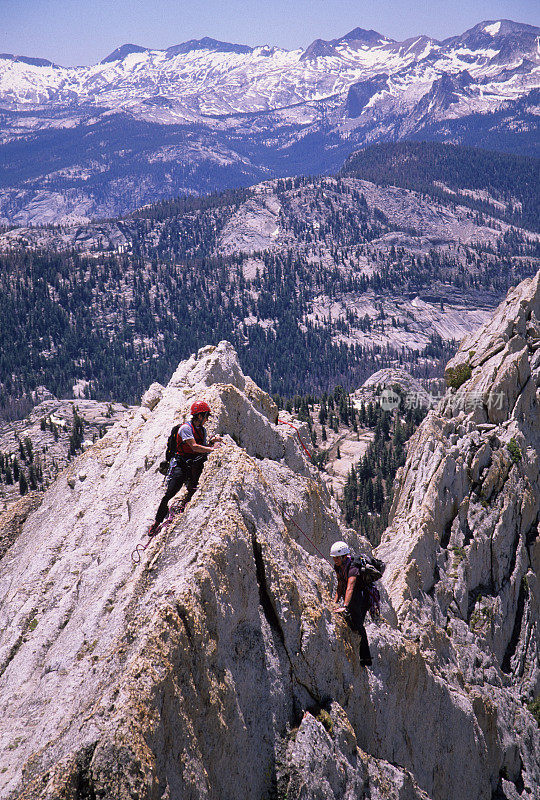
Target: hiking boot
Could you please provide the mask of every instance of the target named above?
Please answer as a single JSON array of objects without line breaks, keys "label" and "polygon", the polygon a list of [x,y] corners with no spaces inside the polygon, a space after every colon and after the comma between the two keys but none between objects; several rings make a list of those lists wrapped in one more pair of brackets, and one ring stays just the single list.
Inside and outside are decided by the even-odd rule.
[{"label": "hiking boot", "polygon": [[360,666],[365,667],[371,667],[372,665],[372,661],[371,659],[367,660],[368,659],[364,659],[360,660]]},{"label": "hiking boot", "polygon": [[159,528],[159,524],[155,522],[150,526],[148,530],[148,534],[147,534],[150,538],[154,536],[158,533]]}]

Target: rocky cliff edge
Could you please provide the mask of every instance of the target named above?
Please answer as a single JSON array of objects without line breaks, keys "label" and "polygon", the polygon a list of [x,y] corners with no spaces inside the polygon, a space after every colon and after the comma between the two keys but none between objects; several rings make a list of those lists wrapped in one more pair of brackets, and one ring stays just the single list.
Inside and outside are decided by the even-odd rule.
[{"label": "rocky cliff edge", "polygon": [[[533,670],[519,683],[516,670],[503,671],[494,642],[459,615],[443,610],[447,578],[439,551],[452,552],[436,533],[437,522],[414,525],[416,539],[400,526],[407,492],[416,499],[407,523],[424,513],[421,481],[431,468],[433,486],[440,475],[430,464],[453,418],[446,407],[430,416],[425,431],[440,431],[421,459],[423,471],[407,462],[393,522],[382,548],[389,563],[386,593],[383,586],[383,622],[367,625],[375,664],[368,672],[359,665],[357,637],[330,611],[331,566],[320,556],[336,538],[346,538],[361,551],[369,546],[339,526],[332,502],[292,429],[278,422],[276,405],[240,371],[235,351],[224,341],[182,363],[166,388],[154,385],[135,409],[67,469],[18,529],[18,536],[0,562],[0,794],[9,800],[160,799],[364,798],[399,800],[533,796],[539,783],[540,737],[533,717],[524,708],[520,692],[532,691]],[[150,544],[138,566],[129,557],[151,520],[164,489],[157,468],[172,424],[182,420],[194,399],[203,396],[213,407],[209,433],[224,433],[225,445],[210,456],[191,504]],[[536,540],[522,545],[531,535],[522,504],[507,519],[521,521],[510,575],[527,577],[527,603],[516,616],[534,616]],[[511,464],[499,494],[529,465],[525,449],[521,462]],[[459,545],[472,566],[473,538]],[[446,533],[450,516],[445,507],[435,510]],[[525,569],[525,550],[533,559]]]}]

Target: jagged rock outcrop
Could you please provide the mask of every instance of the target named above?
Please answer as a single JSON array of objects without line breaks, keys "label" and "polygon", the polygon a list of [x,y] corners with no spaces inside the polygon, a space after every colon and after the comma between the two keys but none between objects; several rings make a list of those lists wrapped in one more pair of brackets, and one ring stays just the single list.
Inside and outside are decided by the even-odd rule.
[{"label": "jagged rock outcrop", "polygon": [[[9,800],[74,800],[80,798],[167,800],[294,798],[359,798],[413,800],[489,800],[496,789],[537,787],[540,735],[511,681],[472,635],[458,634],[474,660],[474,682],[464,670],[454,641],[434,617],[435,599],[419,589],[403,591],[397,570],[427,569],[421,559],[428,546],[396,542],[383,597],[383,622],[367,625],[375,662],[371,671],[360,668],[357,637],[330,610],[331,566],[321,557],[334,539],[344,537],[363,552],[369,545],[341,527],[329,496],[291,428],[279,423],[274,403],[242,373],[232,347],[225,342],[206,348],[180,366],[167,387],[151,386],[138,409],[129,412],[100,441],[72,463],[47,492],[0,563],[0,793]],[[163,490],[158,467],[171,426],[186,414],[193,399],[203,396],[214,409],[209,428],[225,435],[225,444],[208,458],[198,490],[187,508],[149,546],[137,566],[129,555],[151,520]],[[423,460],[427,472],[433,454]]]},{"label": "jagged rock outcrop", "polygon": [[[34,471],[34,478],[40,489],[50,484],[69,461],[74,443],[72,437],[76,415],[83,426],[80,449],[87,447],[124,415],[128,407],[120,403],[103,402],[78,398],[68,399],[57,399],[44,387],[38,387],[33,398],[37,403],[24,419],[0,423],[0,451],[7,463],[17,456],[19,471],[24,473],[26,478],[30,478],[30,466]],[[0,483],[0,508],[3,512],[21,499],[18,480],[11,485]],[[21,442],[29,444],[32,454],[30,459],[26,446],[21,452]],[[4,523],[0,517],[0,538]]]},{"label": "jagged rock outcrop", "polygon": [[520,703],[536,699],[540,692],[540,589],[538,580],[540,561],[538,530],[540,503],[540,273],[512,290],[487,324],[465,339],[445,371],[450,388],[436,410],[431,411],[409,445],[408,459],[398,479],[399,487],[391,513],[391,521],[378,552],[390,563],[384,580],[403,630],[424,640],[423,651],[449,682],[461,685],[474,699],[478,724],[496,745],[490,757],[500,759],[499,796],[516,798],[527,786],[532,794],[537,793],[540,756],[536,734],[531,739],[530,720]]}]

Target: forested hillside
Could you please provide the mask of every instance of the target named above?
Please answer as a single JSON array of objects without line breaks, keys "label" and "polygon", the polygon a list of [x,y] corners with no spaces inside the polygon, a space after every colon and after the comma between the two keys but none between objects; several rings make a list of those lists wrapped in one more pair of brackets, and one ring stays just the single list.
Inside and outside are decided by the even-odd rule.
[{"label": "forested hillside", "polygon": [[[497,207],[487,212],[457,204],[446,194],[436,198],[355,178],[282,179],[217,195],[164,201],[113,222],[98,222],[88,225],[13,229],[0,234],[0,406],[3,417],[17,416],[31,404],[30,393],[41,384],[58,397],[71,396],[73,383],[83,380],[89,397],[136,403],[151,381],[165,382],[179,361],[206,343],[227,339],[238,349],[243,369],[271,394],[322,393],[338,385],[354,390],[371,373],[385,366],[402,366],[422,379],[438,375],[462,336],[482,322],[510,286],[539,269],[539,236],[502,220]],[[455,149],[449,148],[448,173],[441,173],[449,183],[459,181],[458,165],[451,173]],[[533,187],[523,177],[521,196],[524,205]],[[415,151],[415,182],[421,180],[420,154]],[[421,163],[437,160],[430,144]],[[485,176],[478,167],[472,186],[481,186]],[[399,174],[405,182],[409,161]]]},{"label": "forested hillside", "polygon": [[[459,203],[481,211],[487,211],[510,222],[532,230],[540,230],[540,159],[531,157],[519,156],[477,148],[429,142],[398,142],[374,145],[358,151],[348,158],[340,174],[386,184],[401,186],[441,198],[447,202],[453,194],[459,194]],[[474,192],[474,196],[467,194],[466,190]]]},{"label": "forested hillside", "polygon": [[[268,257],[268,272],[246,281],[240,267],[216,258],[183,265],[147,263],[141,258],[110,256],[99,261],[70,254],[16,254],[0,257],[0,333],[3,343],[0,361],[2,380],[0,403],[6,410],[14,397],[22,397],[43,384],[56,396],[70,395],[72,385],[79,379],[90,381],[89,396],[101,399],[116,398],[126,402],[137,401],[145,387],[156,380],[165,381],[180,360],[207,343],[227,339],[240,351],[244,368],[272,391],[288,397],[305,388],[318,391],[339,383],[353,388],[381,366],[418,361],[420,374],[433,375],[436,362],[425,363],[422,353],[405,353],[394,347],[365,347],[336,340],[336,334],[347,333],[350,323],[341,319],[312,322],[306,318],[322,275],[311,271],[301,259]],[[328,282],[329,290],[339,294],[352,289],[351,281],[337,273]],[[447,358],[452,350],[436,339],[426,352]]]}]

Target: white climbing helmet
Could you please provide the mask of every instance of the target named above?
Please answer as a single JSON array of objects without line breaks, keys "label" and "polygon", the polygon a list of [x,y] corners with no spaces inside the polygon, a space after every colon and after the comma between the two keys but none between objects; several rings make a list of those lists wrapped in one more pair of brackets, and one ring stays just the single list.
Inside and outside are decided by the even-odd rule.
[{"label": "white climbing helmet", "polygon": [[331,557],[344,556],[350,554],[350,549],[348,545],[343,541],[336,541],[332,546],[330,552]]}]

